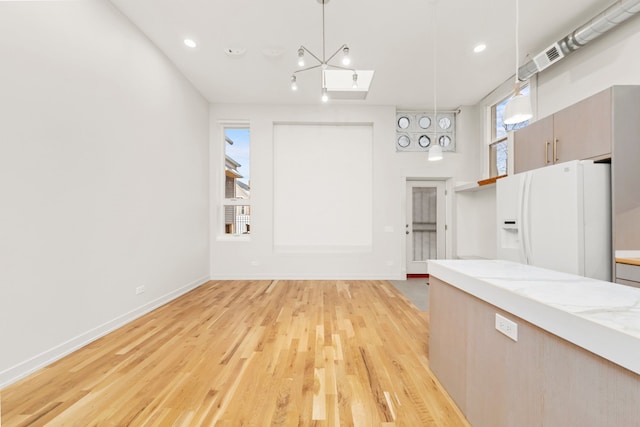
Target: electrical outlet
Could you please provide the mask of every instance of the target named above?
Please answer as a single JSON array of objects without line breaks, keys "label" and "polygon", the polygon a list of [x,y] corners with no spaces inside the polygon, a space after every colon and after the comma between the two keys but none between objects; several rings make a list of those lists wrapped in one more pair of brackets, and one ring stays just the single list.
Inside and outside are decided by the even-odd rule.
[{"label": "electrical outlet", "polygon": [[511,339],[517,342],[518,338],[518,325],[514,322],[496,313],[495,318],[495,329],[502,333]]},{"label": "electrical outlet", "polygon": [[136,295],[137,295],[141,294],[145,292],[145,285],[136,287],[135,291]]}]

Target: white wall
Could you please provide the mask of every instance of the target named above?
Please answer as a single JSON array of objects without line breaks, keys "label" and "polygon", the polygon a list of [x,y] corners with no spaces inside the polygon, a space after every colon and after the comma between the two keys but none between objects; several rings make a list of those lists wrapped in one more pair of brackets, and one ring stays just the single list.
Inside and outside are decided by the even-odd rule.
[{"label": "white wall", "polygon": [[[0,257],[0,387],[208,279],[208,105],[169,61],[107,1],[90,0],[79,2],[0,2]],[[137,286],[145,286],[146,293],[134,295]]]},{"label": "white wall", "polygon": [[[446,153],[442,162],[428,162],[426,153],[395,152],[395,106],[375,106],[369,107],[334,103],[329,105],[296,106],[211,105],[211,120],[211,273],[214,278],[401,278],[405,273],[404,257],[405,227],[405,182],[407,178],[448,179],[451,187],[457,180],[472,180],[479,174],[476,140],[478,117],[474,109],[463,108],[458,117],[457,153]],[[280,253],[274,250],[273,232],[274,216],[274,176],[273,133],[274,123],[373,124],[373,206],[362,207],[371,210],[373,225],[371,233],[372,250],[368,252]],[[221,234],[221,203],[223,192],[223,148],[222,125],[229,121],[246,121],[250,123],[251,141],[251,208],[252,216],[251,235],[246,239],[230,239]],[[448,216],[451,223],[453,205],[450,201]],[[452,239],[449,238],[448,254],[452,253]],[[306,212],[313,218],[319,212]]]},{"label": "white wall", "polygon": [[640,49],[640,16],[635,16],[615,29],[595,40],[551,67],[538,74],[537,101],[537,117],[542,118],[592,95],[614,85],[633,84],[640,85],[640,57],[638,53]]},{"label": "white wall", "polygon": [[456,229],[457,241],[456,258],[478,258],[495,259],[497,251],[496,188],[494,184],[474,191],[462,192],[456,192]]}]

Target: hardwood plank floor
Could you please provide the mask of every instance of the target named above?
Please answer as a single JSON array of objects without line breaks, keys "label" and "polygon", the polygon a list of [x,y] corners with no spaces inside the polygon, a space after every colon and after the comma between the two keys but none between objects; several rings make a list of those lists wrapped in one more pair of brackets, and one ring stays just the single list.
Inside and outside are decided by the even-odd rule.
[{"label": "hardwood plank floor", "polygon": [[450,426],[469,425],[428,368],[428,319],[386,281],[212,281],[112,333],[0,392],[2,426],[258,426]]}]

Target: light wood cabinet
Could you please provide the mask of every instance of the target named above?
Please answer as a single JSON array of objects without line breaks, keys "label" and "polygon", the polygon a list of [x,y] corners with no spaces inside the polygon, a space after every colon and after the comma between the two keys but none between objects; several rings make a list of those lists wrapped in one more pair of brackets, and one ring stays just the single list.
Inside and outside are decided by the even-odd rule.
[{"label": "light wood cabinet", "polygon": [[613,116],[616,108],[616,94],[620,91],[624,91],[625,87],[617,86],[605,90],[579,102],[552,115],[539,120],[522,129],[515,132],[514,139],[514,169],[516,173],[525,171],[551,164],[584,159],[603,160],[611,157],[613,132],[612,131]]},{"label": "light wood cabinet", "polygon": [[552,115],[532,123],[514,133],[514,169],[515,173],[521,172],[542,167],[552,163],[552,152],[551,148],[553,141],[553,129],[554,119]]},{"label": "light wood cabinet", "polygon": [[616,262],[616,282],[622,284],[635,287],[640,287],[640,265],[636,265],[625,263]]},{"label": "light wood cabinet", "polygon": [[[468,420],[472,426],[574,426],[637,425],[640,414],[640,378],[637,374],[496,307],[431,275],[429,292],[430,308],[429,364],[432,371]],[[517,342],[512,341],[495,329],[495,314],[499,314],[517,323]]]},{"label": "light wood cabinet", "polygon": [[616,103],[625,104],[629,107],[616,109],[613,116],[613,130],[614,134],[612,152],[612,194],[614,240],[613,249],[618,251],[623,250],[640,250],[640,110],[640,86],[629,87],[624,91],[615,93]]},{"label": "light wood cabinet", "polygon": [[613,107],[612,102],[612,87],[575,104],[553,115],[553,126],[555,150],[555,163],[559,163],[573,160],[609,158],[611,154],[612,122]]}]

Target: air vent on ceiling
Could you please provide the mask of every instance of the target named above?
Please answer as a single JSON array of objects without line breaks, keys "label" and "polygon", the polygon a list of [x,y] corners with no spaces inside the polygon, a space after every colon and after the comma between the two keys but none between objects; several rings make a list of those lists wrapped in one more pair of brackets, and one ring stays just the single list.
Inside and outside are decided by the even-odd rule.
[{"label": "air vent on ceiling", "polygon": [[533,58],[533,62],[534,61],[539,71],[544,70],[552,64],[558,61],[564,57],[564,54],[561,49],[558,43],[554,43],[549,47]]}]

